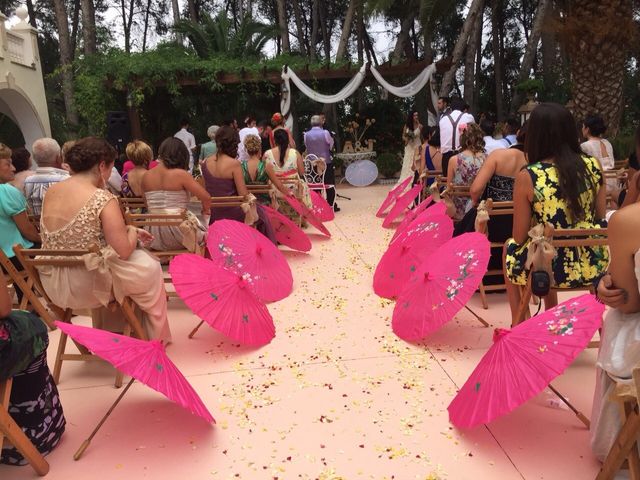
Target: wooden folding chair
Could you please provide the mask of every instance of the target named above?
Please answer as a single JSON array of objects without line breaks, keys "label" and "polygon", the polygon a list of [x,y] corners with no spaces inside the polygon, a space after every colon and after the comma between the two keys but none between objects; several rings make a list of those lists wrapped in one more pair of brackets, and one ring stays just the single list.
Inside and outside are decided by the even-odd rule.
[{"label": "wooden folding chair", "polygon": [[[596,228],[592,229],[553,229],[551,243],[554,248],[577,247],[586,247],[607,246],[608,242],[607,229],[601,228]],[[529,276],[526,286],[522,289],[521,299],[517,316],[512,325],[512,327],[530,317],[529,304],[532,295],[531,286],[531,280]],[[587,290],[593,293],[593,286],[589,284],[581,287],[569,289],[555,287],[551,287],[552,290],[567,291],[582,291]],[[590,346],[595,346],[595,344],[590,344]]]},{"label": "wooden folding chair", "polygon": [[[132,213],[128,211],[124,213],[125,224],[147,230],[151,227],[179,227],[185,221],[187,213],[171,214]],[[180,254],[187,253],[194,253],[186,248],[183,249],[160,251],[153,250],[149,252],[161,259],[170,259]]]},{"label": "wooden folding chair", "polygon": [[12,386],[12,379],[10,378],[0,382],[0,451],[5,438],[22,454],[38,475],[45,476],[49,471],[49,464],[9,414],[8,412],[10,395]]},{"label": "wooden folding chair", "polygon": [[640,438],[640,413],[639,409],[640,389],[640,368],[636,367],[632,372],[633,383],[617,383],[609,400],[619,404],[623,422],[622,426],[595,480],[612,480],[622,467],[626,460],[631,480],[640,480],[640,458],[638,452],[638,442]]},{"label": "wooden folding chair", "polygon": [[22,300],[18,306],[19,309],[26,310],[31,304],[31,307],[45,323],[50,330],[56,330],[54,320],[49,311],[39,298],[40,294],[34,288],[34,284],[26,270],[19,271],[1,249],[0,251],[0,265],[7,274],[6,277],[7,283],[17,287],[23,292],[23,296]]},{"label": "wooden folding chair", "polygon": [[124,216],[128,212],[143,212],[147,206],[145,197],[129,197],[131,198],[123,197],[118,197],[119,206]]},{"label": "wooden folding chair", "polygon": [[[43,287],[37,267],[45,266],[58,267],[66,267],[82,269],[86,269],[82,255],[95,253],[95,250],[59,250],[25,249],[16,244],[13,248],[34,286],[59,318],[60,322],[72,323],[73,312],[72,308],[65,308],[57,306],[48,295]],[[68,335],[61,331],[59,343],[54,364],[53,377],[54,381],[58,384],[63,361],[89,361],[102,360],[90,353],[86,347],[74,341],[80,353],[76,354],[65,353]],[[135,310],[136,304],[128,297],[124,297],[122,303],[118,303],[115,299],[110,306],[117,308],[122,313],[125,323],[123,334],[127,336],[132,335],[141,339],[148,339]],[[122,384],[122,374],[117,370],[115,386],[119,388]]]},{"label": "wooden folding chair", "polygon": [[[479,220],[476,224],[476,231],[485,235],[489,238],[489,223],[492,217],[498,220],[506,216],[513,216],[513,202],[493,202],[490,198],[486,203],[487,211],[489,218],[486,220]],[[479,287],[481,301],[484,309],[488,309],[488,305],[486,297],[486,292],[506,290],[506,287],[503,269],[491,269],[486,272]],[[499,249],[502,256],[503,242],[490,242],[490,250]],[[485,285],[485,281],[490,277],[494,278],[499,276],[502,280],[501,283]]]}]

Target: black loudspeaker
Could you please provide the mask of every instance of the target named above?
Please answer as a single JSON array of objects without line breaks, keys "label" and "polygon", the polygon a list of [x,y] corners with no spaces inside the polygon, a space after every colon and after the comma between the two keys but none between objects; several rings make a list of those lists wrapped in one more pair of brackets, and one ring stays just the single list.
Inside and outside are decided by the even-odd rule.
[{"label": "black loudspeaker", "polygon": [[124,153],[126,146],[130,141],[131,137],[129,121],[127,112],[123,111],[111,111],[107,113],[107,140],[117,149],[119,154]]}]

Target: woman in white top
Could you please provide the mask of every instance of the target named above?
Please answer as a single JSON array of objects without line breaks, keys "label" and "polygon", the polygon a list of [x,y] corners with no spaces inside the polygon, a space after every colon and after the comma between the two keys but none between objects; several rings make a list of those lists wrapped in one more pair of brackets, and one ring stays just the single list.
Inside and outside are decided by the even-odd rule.
[{"label": "woman in white top", "polygon": [[586,154],[599,160],[603,170],[610,170],[614,169],[614,159],[613,148],[609,141],[602,138],[607,128],[603,119],[600,115],[589,115],[583,120],[582,135],[588,140],[581,144],[581,148]]}]

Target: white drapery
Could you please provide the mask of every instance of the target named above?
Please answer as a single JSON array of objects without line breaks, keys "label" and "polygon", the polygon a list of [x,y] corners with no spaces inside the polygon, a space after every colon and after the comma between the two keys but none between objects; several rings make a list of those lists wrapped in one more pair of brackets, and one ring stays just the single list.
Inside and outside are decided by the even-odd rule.
[{"label": "white drapery", "polygon": [[[282,76],[283,81],[281,101],[281,112],[286,119],[286,125],[291,129],[293,122],[290,112],[291,102],[291,88],[290,81],[292,81],[301,92],[314,101],[325,104],[337,103],[346,99],[355,93],[365,79],[367,64],[365,62],[358,72],[338,93],[331,95],[322,94],[313,90],[300,79],[291,68],[283,67]],[[370,69],[374,77],[383,88],[394,95],[404,98],[415,96],[431,79],[436,68],[434,64],[428,66],[412,81],[406,85],[397,87],[387,82],[377,70],[374,65]],[[430,88],[431,100],[435,111],[438,95],[434,89]],[[435,121],[435,116],[429,112],[429,120]]]}]

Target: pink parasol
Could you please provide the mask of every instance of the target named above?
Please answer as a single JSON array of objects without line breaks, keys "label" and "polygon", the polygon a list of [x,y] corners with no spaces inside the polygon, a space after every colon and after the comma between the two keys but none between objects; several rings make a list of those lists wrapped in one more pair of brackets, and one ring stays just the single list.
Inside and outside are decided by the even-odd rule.
[{"label": "pink parasol", "polygon": [[486,272],[490,254],[490,244],[485,235],[473,232],[461,235],[450,240],[426,258],[416,270],[398,297],[392,320],[393,331],[401,338],[408,340],[418,340],[433,332],[452,319],[459,310],[464,307],[476,290]]},{"label": "pink parasol", "polygon": [[311,250],[312,245],[306,234],[292,221],[289,218],[272,208],[267,206],[261,206],[267,215],[275,232],[276,240],[280,243],[287,246],[292,249],[298,251],[307,252]]},{"label": "pink parasol", "polygon": [[375,271],[373,282],[374,292],[381,297],[390,298],[397,297],[414,272],[430,254],[451,239],[453,232],[453,221],[446,215],[433,215],[423,222],[411,226],[400,235],[396,241],[392,243],[382,257]]},{"label": "pink parasol", "polygon": [[448,408],[451,423],[462,428],[468,428],[487,423],[513,410],[542,391],[556,377],[561,374],[586,347],[601,324],[604,307],[590,293],[567,301],[518,325],[511,330],[496,329],[493,338],[494,342]]},{"label": "pink parasol", "polygon": [[417,184],[406,193],[399,197],[397,199],[395,204],[387,216],[384,220],[382,224],[384,228],[390,228],[392,224],[409,206],[415,199],[419,194],[422,188],[422,184]]},{"label": "pink parasol", "polygon": [[414,209],[410,210],[397,228],[392,238],[391,242],[394,242],[401,233],[405,230],[415,221],[419,218],[427,218],[432,215],[446,214],[446,207],[442,202],[436,203],[432,203],[432,197],[429,196]]},{"label": "pink parasol", "polygon": [[157,340],[146,341],[102,330],[56,321],[56,326],[62,331],[96,355],[104,359],[123,372],[166,396],[170,400],[209,422],[216,422],[193,388],[178,369],[167,356],[163,345]]},{"label": "pink parasol", "polygon": [[392,189],[388,192],[387,196],[381,205],[376,213],[376,217],[383,217],[384,213],[394,202],[406,189],[411,182],[413,178],[410,176],[398,184]]},{"label": "pink parasol", "polygon": [[232,339],[244,345],[259,346],[267,344],[275,337],[275,327],[271,316],[266,306],[255,296],[249,273],[243,276],[222,267],[209,260],[194,254],[180,254],[170,261],[169,271],[176,291],[180,297],[193,312],[215,329]]},{"label": "pink parasol", "polygon": [[284,196],[285,199],[289,204],[302,218],[307,220],[310,224],[316,228],[321,232],[327,236],[331,238],[331,234],[327,228],[323,224],[321,220],[305,205],[300,202],[295,198],[291,196]]},{"label": "pink parasol", "polygon": [[156,340],[148,341],[117,334],[103,330],[80,326],[64,322],[56,321],[56,326],[77,342],[83,345],[96,355],[112,364],[118,369],[132,378],[89,436],[81,445],[74,455],[74,460],[79,460],[100,428],[131,386],[136,379],[157,391],[187,410],[211,423],[215,423],[215,420],[193,388],[178,369],[167,356],[161,342]]},{"label": "pink parasol", "polygon": [[220,220],[215,222],[209,227],[207,245],[212,260],[217,264],[233,271],[243,276],[248,274],[249,279],[257,296],[263,301],[272,302],[286,298],[291,293],[293,286],[293,280],[290,268],[283,254],[270,240],[255,229],[248,226],[243,223],[231,220]]},{"label": "pink parasol", "polygon": [[324,222],[331,221],[335,218],[335,214],[332,207],[328,203],[320,194],[313,190],[309,190],[310,197],[313,205],[313,211],[320,221]]}]

